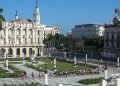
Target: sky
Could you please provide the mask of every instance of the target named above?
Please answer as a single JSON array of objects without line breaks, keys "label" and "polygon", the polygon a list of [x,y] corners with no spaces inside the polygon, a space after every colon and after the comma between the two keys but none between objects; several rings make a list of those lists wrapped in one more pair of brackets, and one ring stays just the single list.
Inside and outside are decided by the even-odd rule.
[{"label": "sky", "polygon": [[[65,33],[69,31],[76,25],[92,23],[104,24],[105,23],[110,23],[115,15],[114,10],[115,8],[119,8],[120,6],[120,0],[39,0],[40,15],[41,17],[41,23],[44,24],[58,27],[60,30],[62,34],[67,34]],[[6,20],[11,20],[14,18],[15,12],[17,9],[19,18],[28,18],[33,19],[33,14],[35,6],[35,0],[0,0],[0,8],[2,7],[4,11],[3,14],[4,15]]]}]

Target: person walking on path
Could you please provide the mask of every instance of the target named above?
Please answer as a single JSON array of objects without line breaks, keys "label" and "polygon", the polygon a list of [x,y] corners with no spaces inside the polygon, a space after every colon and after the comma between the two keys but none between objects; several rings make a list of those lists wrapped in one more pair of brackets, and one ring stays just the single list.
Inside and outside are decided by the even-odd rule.
[{"label": "person walking on path", "polygon": [[31,73],[33,80],[34,78],[34,73],[32,71],[32,75]]}]

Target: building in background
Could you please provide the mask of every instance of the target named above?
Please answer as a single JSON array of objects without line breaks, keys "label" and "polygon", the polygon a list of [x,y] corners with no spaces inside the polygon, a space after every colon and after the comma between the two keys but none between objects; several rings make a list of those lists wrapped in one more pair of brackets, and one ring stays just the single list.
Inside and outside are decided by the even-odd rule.
[{"label": "building in background", "polygon": [[116,9],[115,10],[115,17],[113,19],[113,23],[111,24],[106,24],[105,26],[105,30],[104,45],[104,51],[103,56],[105,57],[109,57],[118,58],[116,57],[120,56],[120,9],[118,8]]},{"label": "building in background", "polygon": [[75,25],[75,26],[72,30],[72,37],[75,38],[84,38],[82,37],[87,38],[94,38],[98,36],[100,37],[104,36],[104,30],[105,30],[103,26],[98,24],[83,24],[81,25]]},{"label": "building in background", "polygon": [[72,38],[72,32],[70,31],[66,33],[68,35],[66,36]]},{"label": "building in background", "polygon": [[60,32],[58,28],[57,27],[53,27],[46,25],[42,25],[42,26],[44,29],[44,39],[47,38],[51,33],[51,35],[60,34]]},{"label": "building in background", "polygon": [[38,4],[38,0],[36,0],[35,10],[33,16],[33,20],[27,19],[20,19],[17,13],[17,11],[15,17],[12,21],[7,21],[3,22],[2,27],[3,28],[0,32],[0,50],[2,53],[3,56],[6,52],[9,56],[14,57],[23,57],[23,53],[26,57],[30,57],[31,55],[38,56],[43,56],[43,49],[44,45],[43,43],[44,37],[45,39],[48,34],[56,35],[54,34],[59,33],[60,33],[59,29],[58,29],[55,27],[53,27],[49,26],[49,27],[45,25],[42,25],[40,21],[40,14]]}]

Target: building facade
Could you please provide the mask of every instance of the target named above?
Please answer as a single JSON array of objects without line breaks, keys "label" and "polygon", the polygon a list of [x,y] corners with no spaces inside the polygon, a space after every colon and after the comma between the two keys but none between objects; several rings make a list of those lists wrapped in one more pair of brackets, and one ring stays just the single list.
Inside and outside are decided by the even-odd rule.
[{"label": "building facade", "polygon": [[15,19],[11,21],[7,21],[3,22],[2,27],[3,28],[0,32],[0,49],[1,53],[0,53],[2,57],[5,53],[7,53],[9,57],[23,57],[24,54],[27,57],[31,57],[31,55],[38,56],[43,56],[43,48],[44,46],[43,41],[47,36],[49,34],[56,35],[54,34],[61,32],[55,27],[51,27],[50,31],[45,29],[48,28],[46,25],[42,25],[40,22],[40,14],[38,4],[38,0],[36,0],[35,10],[33,16],[33,21],[29,19],[20,19],[18,16],[17,12],[16,11]]},{"label": "building facade", "polygon": [[44,28],[44,39],[48,37],[50,33],[52,35],[59,34],[60,34],[60,32],[57,27],[53,27],[46,25],[42,25],[42,28]]},{"label": "building facade", "polygon": [[75,38],[83,38],[81,37],[88,38],[95,38],[96,36],[100,36],[100,37],[104,35],[104,27],[102,25],[96,24],[85,24],[81,25],[76,25],[72,30],[72,37]]},{"label": "building facade", "polygon": [[104,45],[104,51],[103,56],[105,57],[109,57],[116,58],[120,56],[120,9],[118,8],[119,9],[115,9],[115,17],[113,19],[113,23],[111,24],[106,24],[105,26],[105,30]]}]

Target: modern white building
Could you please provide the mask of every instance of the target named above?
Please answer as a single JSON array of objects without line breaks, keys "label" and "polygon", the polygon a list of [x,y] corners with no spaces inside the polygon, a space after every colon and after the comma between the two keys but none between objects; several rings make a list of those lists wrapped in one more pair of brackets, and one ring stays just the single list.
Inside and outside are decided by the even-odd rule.
[{"label": "modern white building", "polygon": [[95,38],[97,36],[102,37],[104,34],[104,30],[105,30],[103,26],[98,24],[83,24],[81,25],[75,25],[75,26],[72,30],[72,37],[75,38],[83,38],[81,37],[88,38]]},{"label": "modern white building", "polygon": [[23,53],[26,57],[30,57],[31,55],[38,56],[43,56],[43,49],[44,45],[43,42],[44,38],[46,38],[48,34],[56,35],[54,34],[59,33],[60,33],[59,29],[58,29],[55,27],[53,27],[49,26],[49,27],[46,25],[42,25],[40,21],[40,14],[38,4],[38,0],[36,0],[35,10],[33,16],[33,20],[27,19],[20,19],[18,16],[17,11],[15,17],[12,21],[7,21],[3,22],[2,27],[3,28],[0,32],[0,47],[1,55],[4,55],[5,51],[9,56],[14,57],[23,57]]},{"label": "modern white building", "polygon": [[120,9],[118,8],[116,9],[115,10],[115,17],[113,19],[113,23],[111,24],[106,24],[105,26],[105,30],[104,45],[104,51],[103,56],[106,57],[110,57],[115,58],[120,57]]}]

